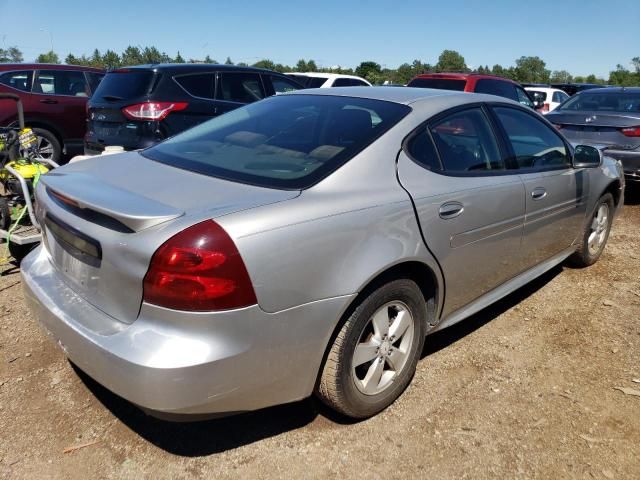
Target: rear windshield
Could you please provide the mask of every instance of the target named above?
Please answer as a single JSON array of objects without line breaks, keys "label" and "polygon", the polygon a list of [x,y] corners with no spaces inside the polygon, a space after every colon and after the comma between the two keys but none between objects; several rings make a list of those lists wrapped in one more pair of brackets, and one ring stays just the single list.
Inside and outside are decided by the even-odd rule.
[{"label": "rear windshield", "polygon": [[405,105],[370,99],[313,95],[281,95],[250,104],[213,119],[167,140],[142,152],[145,157],[176,167],[207,175],[271,188],[294,189],[306,189],[337,169],[394,125],[411,110]]},{"label": "rear windshield", "polygon": [[539,101],[543,101],[543,102],[547,100],[547,93],[543,91],[533,90],[526,89],[528,93],[534,100]]},{"label": "rear windshield", "polygon": [[632,112],[636,113],[640,112],[640,93],[630,92],[615,92],[599,93],[591,92],[587,90],[572,97],[556,109],[558,111],[594,111],[605,112],[609,111],[614,112]]},{"label": "rear windshield", "polygon": [[107,73],[98,86],[93,97],[98,99],[103,98],[109,100],[121,100],[134,98],[142,96],[148,93],[154,77],[154,71],[146,71],[131,70],[127,71],[118,71]]},{"label": "rear windshield", "polygon": [[428,88],[460,91],[464,91],[466,80],[447,79],[433,78],[416,78],[409,82],[407,86],[411,87]]}]

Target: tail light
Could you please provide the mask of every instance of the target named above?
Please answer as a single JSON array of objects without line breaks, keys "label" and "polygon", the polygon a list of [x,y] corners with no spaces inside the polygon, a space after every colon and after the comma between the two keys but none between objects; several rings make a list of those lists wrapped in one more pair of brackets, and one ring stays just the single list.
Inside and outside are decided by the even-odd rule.
[{"label": "tail light", "polygon": [[161,121],[172,112],[186,109],[189,104],[185,102],[143,102],[145,103],[135,104],[122,109],[123,114],[128,118],[132,120],[152,120]]},{"label": "tail light", "polygon": [[548,103],[544,103],[542,107],[541,111],[547,113],[545,112],[549,112],[550,108],[550,104]]},{"label": "tail light", "polygon": [[190,311],[212,311],[245,307],[257,303],[255,292],[243,261],[234,243],[225,230],[213,221],[207,220],[186,229],[166,241],[153,255],[149,269],[144,279],[144,302],[172,309]]},{"label": "tail light", "polygon": [[638,126],[634,127],[622,128],[621,131],[625,136],[630,137],[640,137],[640,126]]}]

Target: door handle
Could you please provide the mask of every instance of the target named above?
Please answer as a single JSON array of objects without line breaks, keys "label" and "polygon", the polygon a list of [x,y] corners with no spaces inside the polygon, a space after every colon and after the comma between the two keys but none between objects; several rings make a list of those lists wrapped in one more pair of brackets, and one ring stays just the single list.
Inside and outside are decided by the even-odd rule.
[{"label": "door handle", "polygon": [[40,100],[40,103],[47,104],[58,104],[58,102],[57,100],[49,99],[43,99],[45,100]]},{"label": "door handle", "polygon": [[439,210],[439,214],[440,218],[445,219],[451,219],[456,217],[463,213],[464,209],[463,204],[456,202],[448,202],[440,206]]},{"label": "door handle", "polygon": [[545,198],[547,195],[547,190],[542,187],[535,187],[531,192],[531,196],[533,200],[539,200]]}]

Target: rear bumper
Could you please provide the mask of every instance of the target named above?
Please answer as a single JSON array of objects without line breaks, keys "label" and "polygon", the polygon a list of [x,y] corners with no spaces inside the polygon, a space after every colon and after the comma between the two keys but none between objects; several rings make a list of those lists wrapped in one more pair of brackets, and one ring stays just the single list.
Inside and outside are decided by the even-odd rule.
[{"label": "rear bumper", "polygon": [[40,324],[79,368],[108,389],[147,410],[173,414],[207,414],[246,411],[298,400],[308,396],[312,393],[324,352],[335,324],[352,296],[346,296],[318,301],[273,314],[268,314],[256,306],[238,310],[215,313],[184,313],[143,304],[139,318],[132,324],[121,323],[91,305],[76,294],[60,279],[43,249],[39,247],[22,262],[23,288],[28,305]]},{"label": "rear bumper", "polygon": [[622,164],[626,182],[640,182],[640,150],[621,150],[607,149],[605,152],[606,155],[620,161]]}]

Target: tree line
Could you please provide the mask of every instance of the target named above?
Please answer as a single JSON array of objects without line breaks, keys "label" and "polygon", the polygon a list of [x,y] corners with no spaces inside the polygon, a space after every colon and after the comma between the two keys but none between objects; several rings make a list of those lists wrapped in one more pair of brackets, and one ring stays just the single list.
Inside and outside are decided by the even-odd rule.
[{"label": "tree line", "polygon": [[[471,72],[464,58],[459,52],[452,50],[445,50],[439,55],[437,64],[431,64],[416,60],[411,63],[404,63],[394,69],[385,67],[374,61],[363,61],[356,68],[330,67],[319,67],[314,60],[300,59],[295,66],[281,64],[268,59],[262,59],[250,65],[244,62],[234,63],[229,56],[223,63],[259,67],[281,72],[295,71],[300,72],[308,71],[353,74],[360,76],[375,84],[387,82],[397,84],[405,84],[417,74],[439,72]],[[631,61],[631,70],[619,64],[610,72],[608,80],[592,74],[585,76],[574,76],[565,70],[552,71],[546,68],[546,63],[539,56],[522,56],[514,61],[514,65],[506,67],[498,64],[492,66],[480,65],[473,70],[479,73],[491,74],[512,79],[522,83],[594,83],[627,86],[640,85],[640,57],[634,57]],[[102,53],[96,48],[91,55],[76,56],[70,53],[64,59],[65,64],[88,66],[107,69],[144,64],[165,63],[221,63],[207,55],[201,59],[184,59],[179,51],[174,58],[153,46],[145,47],[129,46],[119,54],[111,49]],[[23,62],[23,56],[17,47],[13,46],[0,50],[0,62]],[[61,63],[60,57],[53,51],[40,54],[36,59],[36,63]]]}]

